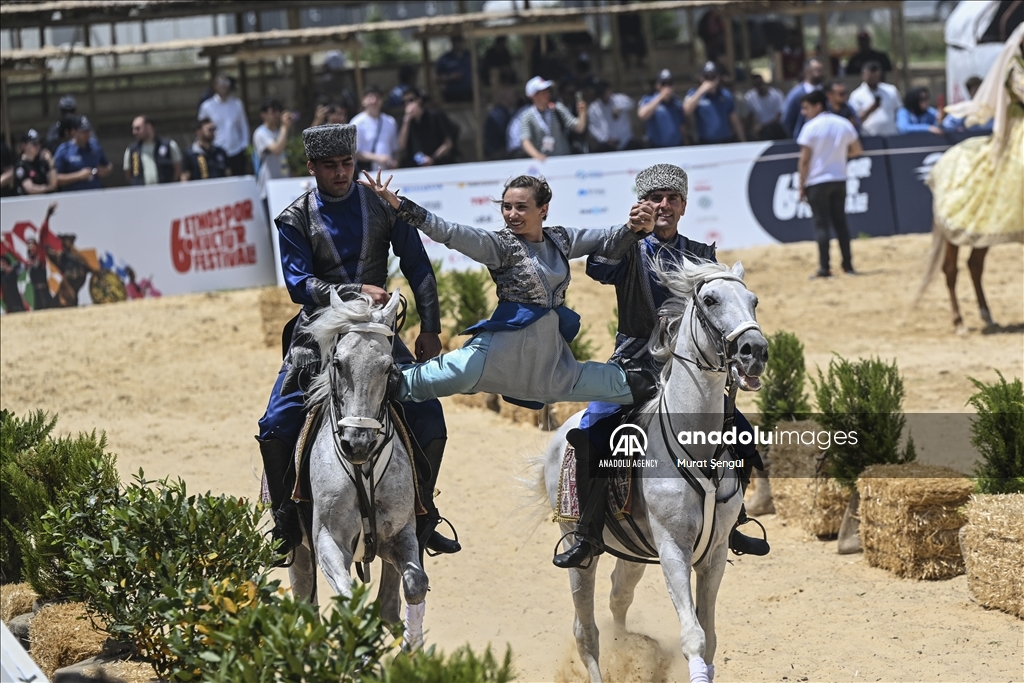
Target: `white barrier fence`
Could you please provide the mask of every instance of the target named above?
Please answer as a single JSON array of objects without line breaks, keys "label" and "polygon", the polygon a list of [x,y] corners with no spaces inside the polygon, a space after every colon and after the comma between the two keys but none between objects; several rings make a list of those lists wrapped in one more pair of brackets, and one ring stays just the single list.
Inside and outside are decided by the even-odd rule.
[{"label": "white barrier fence", "polygon": [[[273,252],[266,215],[252,176],[183,184],[75,192],[6,199],[2,201],[3,299],[8,313],[19,301],[29,309],[113,301],[133,298],[275,284]],[[50,216],[48,206],[57,204]]]}]

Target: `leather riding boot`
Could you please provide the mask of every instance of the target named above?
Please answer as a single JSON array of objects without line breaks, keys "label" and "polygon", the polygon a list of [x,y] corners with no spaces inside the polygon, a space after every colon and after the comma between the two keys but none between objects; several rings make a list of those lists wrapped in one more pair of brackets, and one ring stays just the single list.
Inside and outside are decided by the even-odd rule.
[{"label": "leather riding boot", "polygon": [[272,533],[273,540],[280,541],[278,552],[287,554],[302,542],[302,532],[298,514],[298,509],[290,495],[295,483],[295,474],[291,462],[293,450],[287,443],[279,439],[272,438],[264,440],[258,439],[271,500],[271,507],[274,526]]},{"label": "leather riding boot", "polygon": [[461,544],[456,540],[449,539],[439,533],[436,529],[441,517],[433,501],[433,496],[446,444],[447,439],[440,438],[432,441],[423,448],[425,458],[430,466],[431,473],[426,486],[421,486],[424,498],[423,502],[428,511],[427,515],[419,517],[425,518],[423,522],[418,521],[418,532],[422,530],[420,526],[431,525],[431,530],[425,544],[425,548],[435,553],[446,554],[452,554],[461,551]]},{"label": "leather riding boot", "polygon": [[580,517],[575,530],[575,543],[567,550],[554,556],[553,563],[557,567],[566,569],[589,565],[589,560],[603,552],[603,540],[604,516],[608,482],[607,478],[596,476],[596,462],[592,462],[591,454],[594,450],[587,433],[580,429],[571,429],[566,436],[568,443],[574,447],[576,464],[577,494],[579,499]]},{"label": "leather riding boot", "polygon": [[619,363],[626,374],[626,380],[632,394],[633,404],[639,406],[654,398],[657,394],[659,377],[652,370],[643,367],[631,359],[625,359]]},{"label": "leather riding boot", "polygon": [[767,555],[770,551],[770,547],[765,536],[764,538],[753,538],[740,533],[738,527],[749,522],[753,522],[760,526],[763,534],[765,529],[758,522],[747,516],[745,506],[741,506],[741,509],[737,521],[732,530],[729,537],[729,548],[737,555],[743,555],[747,554],[757,556],[762,556]]}]

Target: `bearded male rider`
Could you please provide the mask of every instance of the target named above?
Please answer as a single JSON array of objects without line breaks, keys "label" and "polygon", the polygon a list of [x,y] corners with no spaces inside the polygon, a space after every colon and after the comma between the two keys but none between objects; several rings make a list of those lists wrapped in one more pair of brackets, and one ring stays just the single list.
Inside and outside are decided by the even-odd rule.
[{"label": "bearded male rider", "polygon": [[[671,164],[657,164],[641,171],[636,178],[636,188],[639,201],[653,203],[655,210],[655,227],[652,233],[638,242],[619,261],[592,256],[587,261],[587,274],[600,283],[615,285],[618,309],[618,329],[612,361],[627,360],[656,372],[660,370],[647,349],[647,343],[658,324],[658,310],[671,295],[654,274],[651,264],[664,259],[677,263],[682,259],[716,261],[716,247],[691,240],[678,232],[678,223],[685,212],[688,189],[688,177],[684,170]],[[608,484],[608,479],[600,475],[594,465],[602,458],[610,457],[611,451],[609,442],[613,431],[630,406],[591,401],[577,429],[568,431],[567,441],[575,450],[580,516],[575,533],[575,543],[566,551],[555,555],[552,563],[561,568],[579,567],[604,550],[602,540]],[[739,554],[765,555],[770,550],[766,540],[744,536],[735,526],[730,535],[729,546]],[[761,463],[754,446],[737,446],[737,452],[748,463]],[[752,431],[749,423],[737,410],[734,423],[738,431]],[[748,520],[742,508],[737,526]]]},{"label": "bearded male rider", "polygon": [[[316,187],[304,193],[274,219],[279,232],[282,268],[291,300],[303,306],[291,335],[288,351],[272,392],[266,413],[259,422],[259,440],[275,524],[272,536],[282,542],[278,550],[286,554],[302,541],[297,510],[289,494],[296,478],[291,458],[305,417],[302,385],[319,364],[319,350],[305,331],[313,313],[321,306],[329,305],[332,291],[342,298],[362,293],[381,306],[389,300],[386,285],[389,245],[398,256],[401,271],[410,284],[421,321],[420,332],[415,344],[416,360],[423,362],[440,354],[440,316],[436,280],[418,233],[396,217],[396,212],[371,191],[354,182],[356,139],[356,126],[335,124],[307,128],[302,134],[309,172],[316,180]],[[409,428],[429,463],[430,474],[421,484],[423,502],[429,514],[417,516],[417,534],[424,548],[439,553],[453,553],[462,549],[458,542],[443,537],[434,529],[441,518],[431,500],[447,438],[441,404],[436,400],[402,403]],[[411,363],[414,357],[396,334],[393,341],[396,363]]]}]

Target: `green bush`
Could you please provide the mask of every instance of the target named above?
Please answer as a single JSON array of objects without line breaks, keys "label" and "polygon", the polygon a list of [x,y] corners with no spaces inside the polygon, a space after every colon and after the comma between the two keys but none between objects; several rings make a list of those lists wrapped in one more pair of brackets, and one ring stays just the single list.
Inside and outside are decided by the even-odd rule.
[{"label": "green bush", "polygon": [[837,356],[829,365],[827,378],[819,368],[817,382],[812,378],[819,410],[821,428],[833,431],[856,432],[857,443],[833,444],[825,454],[827,473],[843,485],[852,487],[863,470],[873,464],[911,463],[915,458],[914,440],[910,437],[902,454],[898,448],[905,421],[902,411],[904,388],[895,361],[891,365],[877,358],[867,359],[852,362]]},{"label": "green bush", "polygon": [[576,360],[582,362],[589,360],[594,357],[595,349],[594,344],[588,335],[590,329],[589,326],[581,329],[569,346]]},{"label": "green bush", "polygon": [[803,419],[810,410],[807,394],[805,390],[806,374],[803,345],[793,333],[780,330],[769,337],[770,360],[762,377],[763,387],[755,396],[755,403],[762,417],[761,427],[767,431],[772,430],[778,422],[785,420],[794,420]]},{"label": "green bush", "polygon": [[[362,43],[359,58],[372,66],[395,65],[402,63],[417,62],[417,53],[412,49],[411,44],[403,39],[398,31],[379,31],[362,34]],[[384,21],[384,15],[375,2],[370,7],[367,19],[370,23]]]},{"label": "green bush", "polygon": [[[439,278],[439,296],[442,300],[441,306],[442,310],[448,312],[454,320],[454,325],[450,328],[453,335],[458,334],[479,321],[489,317],[491,309],[487,296],[491,281],[488,271],[484,269],[472,269],[463,271],[450,271]],[[441,285],[440,279],[444,279],[444,286]]]},{"label": "green bush", "polygon": [[982,461],[975,467],[978,492],[995,494],[1024,492],[1024,387],[1020,378],[1009,384],[998,370],[999,382],[988,384],[969,378],[978,391],[967,401],[978,413],[972,421],[972,443],[982,456]]},{"label": "green bush", "polygon": [[619,318],[618,307],[616,306],[613,310],[613,318],[607,325],[607,330],[609,334],[614,341],[617,337],[618,329],[618,322]]},{"label": "green bush", "polygon": [[115,504],[93,512],[93,534],[75,537],[82,498],[72,500],[60,510],[46,514],[50,538],[44,539],[45,545],[71,547],[66,573],[72,594],[84,601],[97,626],[115,639],[132,642],[141,658],[153,664],[158,673],[168,673],[174,659],[165,646],[167,623],[157,606],[169,596],[188,595],[205,582],[233,578],[239,582],[260,577],[274,558],[274,551],[264,538],[260,526],[261,509],[241,499],[226,496],[188,495],[183,481],[146,482],[140,470],[135,483],[128,485]]},{"label": "green bush", "polygon": [[447,659],[432,647],[422,652],[417,652],[410,655],[401,654],[392,661],[388,667],[384,679],[388,683],[506,683],[514,678],[515,673],[511,665],[511,650],[507,648],[502,662],[499,666],[489,646],[482,656],[476,656],[468,645],[453,652]]},{"label": "green bush", "polygon": [[[0,414],[0,499],[3,503],[0,515],[0,581],[11,582],[33,578],[26,565],[24,544],[30,544],[39,521],[50,505],[59,504],[62,493],[87,488],[115,488],[118,482],[114,456],[106,452],[106,435],[95,433],[55,439],[50,437],[57,423],[57,415],[51,417],[39,410],[22,420],[4,409]],[[34,556],[30,561],[40,559]]]}]

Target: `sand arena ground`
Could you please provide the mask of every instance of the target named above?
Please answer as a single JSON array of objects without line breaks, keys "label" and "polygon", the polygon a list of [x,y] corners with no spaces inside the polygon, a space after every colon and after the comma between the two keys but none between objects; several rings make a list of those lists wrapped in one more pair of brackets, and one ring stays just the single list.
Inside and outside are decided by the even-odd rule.
[{"label": "sand arena ground", "polygon": [[[59,413],[61,431],[105,429],[124,478],[143,467],[148,477],[182,476],[192,489],[256,496],[260,458],[253,436],[280,361],[279,350],[265,344],[260,302],[266,291],[246,290],[7,316],[0,323],[0,406],[21,413],[38,408]],[[904,581],[866,565],[861,556],[837,556],[835,542],[819,542],[769,516],[764,518],[774,550],[767,558],[736,558],[726,572],[718,603],[717,679],[723,681],[879,680],[888,681],[1021,681],[1024,631],[1018,619],[982,609],[969,600],[965,576],[939,582]],[[782,328],[795,332],[806,345],[808,368],[825,367],[834,352],[849,358],[873,355],[897,359],[907,389],[907,412],[962,412],[972,389],[968,376],[991,382],[999,369],[1009,378],[1024,376],[1024,248],[1018,245],[992,248],[984,278],[993,316],[1012,331],[983,336],[966,269],[961,270],[960,295],[970,335],[953,335],[944,286],[935,281],[918,309],[910,307],[930,238],[920,235],[854,241],[855,262],[863,275],[808,282],[816,263],[813,243],[764,247],[721,254],[722,261],[743,260],[749,285],[760,297],[758,316],[767,334]],[[522,681],[585,681],[571,634],[572,607],[566,574],[549,564],[557,527],[538,518],[516,478],[547,441],[545,432],[445,400],[450,440],[439,486],[441,511],[457,525],[465,550],[456,556],[429,560],[428,639],[447,651],[469,641],[474,647],[511,645]],[[606,599],[612,562],[604,560],[598,574],[598,622],[602,630],[602,664],[611,681],[686,681],[686,664],[678,648],[679,625],[658,568],[649,568],[638,588],[626,636],[614,635]],[[614,307],[613,291],[588,280],[576,266],[568,302],[581,313],[602,358],[612,350],[606,328]],[[753,411],[751,396],[742,397],[741,407]]]}]

